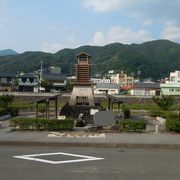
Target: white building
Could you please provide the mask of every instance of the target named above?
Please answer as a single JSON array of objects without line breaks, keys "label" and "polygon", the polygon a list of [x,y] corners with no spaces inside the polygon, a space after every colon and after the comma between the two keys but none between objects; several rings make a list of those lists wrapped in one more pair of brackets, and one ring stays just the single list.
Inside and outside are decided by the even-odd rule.
[{"label": "white building", "polygon": [[91,78],[91,82],[96,83],[94,84],[101,83],[110,83],[112,81],[110,79],[104,78]]},{"label": "white building", "polygon": [[134,81],[134,77],[131,77],[126,74],[122,73],[118,74],[112,74],[111,77],[111,83],[116,83],[121,85],[122,86],[132,86]]},{"label": "white building", "polygon": [[176,72],[171,72],[170,75],[170,83],[180,83],[180,71],[174,71]]},{"label": "white building", "polygon": [[119,85],[114,83],[98,83],[94,88],[94,94],[110,94],[112,95],[119,94]]},{"label": "white building", "polygon": [[131,87],[130,95],[143,96],[149,96],[160,95],[160,84],[158,83],[134,83],[132,89]]},{"label": "white building", "polygon": [[180,95],[180,71],[174,71],[176,72],[171,72],[170,75],[169,81],[166,81],[166,83],[162,83],[160,84],[161,88],[161,90],[162,94],[167,95]]}]

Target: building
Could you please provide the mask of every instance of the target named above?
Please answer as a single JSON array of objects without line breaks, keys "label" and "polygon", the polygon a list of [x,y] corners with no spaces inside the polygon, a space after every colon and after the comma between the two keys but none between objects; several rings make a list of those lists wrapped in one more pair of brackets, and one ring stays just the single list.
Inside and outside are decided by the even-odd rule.
[{"label": "building", "polygon": [[61,74],[61,67],[54,66],[50,66],[48,69],[48,73],[57,74]]},{"label": "building", "polygon": [[174,71],[176,72],[171,72],[170,75],[170,83],[180,83],[180,71]]},{"label": "building", "polygon": [[108,78],[91,78],[91,82],[95,84],[100,83],[111,83],[111,80]]},{"label": "building", "polygon": [[48,81],[52,86],[50,87],[50,91],[53,92],[60,92],[63,87],[67,84],[67,76],[63,74],[47,73],[43,74],[42,73],[42,77],[43,81]]},{"label": "building", "polygon": [[22,73],[24,74],[20,74],[18,78],[19,93],[20,92],[38,92],[38,81],[36,76],[34,75],[36,74],[30,73]]},{"label": "building", "polygon": [[119,94],[119,85],[115,83],[99,83],[95,85],[94,90],[94,94],[108,94],[112,95]]},{"label": "building", "polygon": [[162,94],[165,95],[180,95],[180,83],[164,83],[160,84]]},{"label": "building", "polygon": [[14,90],[16,86],[17,76],[16,78],[16,73],[0,73],[0,91],[5,91],[10,92]]},{"label": "building", "polygon": [[167,95],[180,95],[180,71],[174,71],[176,72],[171,72],[170,74],[170,78],[168,78],[168,82],[166,79],[165,83],[161,83],[160,85],[162,94]]},{"label": "building", "polygon": [[111,83],[116,83],[120,85],[121,86],[132,86],[134,81],[134,77],[131,77],[126,74],[124,74],[123,72],[119,74],[112,74],[111,77]]},{"label": "building", "polygon": [[160,95],[160,84],[158,83],[143,83],[139,82],[141,83],[134,83],[130,91],[130,95],[143,96],[149,96]]}]

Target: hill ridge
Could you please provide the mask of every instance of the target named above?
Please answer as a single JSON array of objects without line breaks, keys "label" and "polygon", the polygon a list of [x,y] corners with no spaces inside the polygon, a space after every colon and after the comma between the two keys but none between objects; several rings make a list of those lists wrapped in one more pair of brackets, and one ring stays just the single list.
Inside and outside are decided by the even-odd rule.
[{"label": "hill ridge", "polygon": [[77,48],[73,49],[66,48],[59,51],[53,54],[39,51],[35,52],[26,52],[13,56],[6,56],[0,57],[0,72],[31,72],[36,70],[40,68],[40,61],[43,61],[43,66],[46,67],[54,65],[62,67],[62,72],[72,76],[73,72],[73,65],[76,64],[76,55],[82,51],[86,52],[92,56],[93,74],[104,74],[109,70],[113,69],[117,72],[123,71],[129,74],[133,74],[136,76],[138,71],[141,71],[141,78],[149,78],[158,79],[163,78],[169,76],[169,73],[176,70],[180,70],[180,44],[167,40],[156,40],[152,41],[145,42],[141,44],[135,44],[135,43],[128,45],[127,44],[115,43],[108,44],[104,46],[93,46],[89,45],[81,46]]}]

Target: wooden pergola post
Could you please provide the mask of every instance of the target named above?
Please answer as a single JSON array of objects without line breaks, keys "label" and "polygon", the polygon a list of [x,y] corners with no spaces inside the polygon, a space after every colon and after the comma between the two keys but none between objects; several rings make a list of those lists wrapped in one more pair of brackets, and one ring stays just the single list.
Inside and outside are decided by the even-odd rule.
[{"label": "wooden pergola post", "polygon": [[55,117],[57,120],[58,116],[58,97],[55,97]]},{"label": "wooden pergola post", "polygon": [[49,112],[49,99],[46,99],[45,103],[46,105],[46,109],[45,107],[46,111],[46,119],[49,119],[49,114],[48,116]]},{"label": "wooden pergola post", "polygon": [[48,107],[47,115],[47,119],[49,119],[49,113],[50,115],[49,111],[49,107],[50,101],[51,100],[47,99],[47,109]]},{"label": "wooden pergola post", "polygon": [[120,101],[118,101],[118,113],[120,110]]},{"label": "wooden pergola post", "polygon": [[111,108],[111,98],[108,98],[108,109],[110,112]]},{"label": "wooden pergola post", "polygon": [[114,104],[111,100],[111,109],[113,112],[113,106]]},{"label": "wooden pergola post", "polygon": [[36,102],[36,119],[38,116],[38,102]]}]

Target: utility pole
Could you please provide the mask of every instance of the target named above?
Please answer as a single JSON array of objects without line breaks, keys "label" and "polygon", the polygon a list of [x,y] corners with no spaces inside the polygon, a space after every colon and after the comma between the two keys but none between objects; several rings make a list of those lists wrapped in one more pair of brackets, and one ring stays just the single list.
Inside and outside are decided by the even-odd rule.
[{"label": "utility pole", "polygon": [[43,70],[43,62],[41,60],[40,65],[40,67],[39,80],[40,85],[39,90],[41,91],[42,78]]}]

